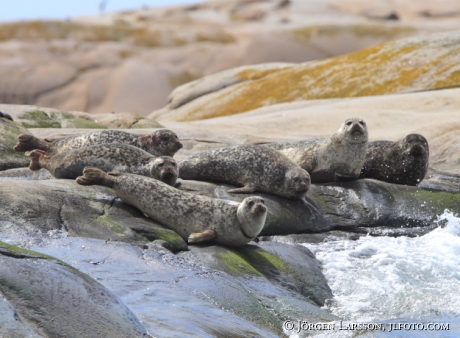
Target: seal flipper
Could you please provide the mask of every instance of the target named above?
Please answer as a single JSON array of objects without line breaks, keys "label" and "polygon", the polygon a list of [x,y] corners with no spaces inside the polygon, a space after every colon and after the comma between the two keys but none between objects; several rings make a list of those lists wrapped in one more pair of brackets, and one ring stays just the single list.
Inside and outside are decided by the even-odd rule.
[{"label": "seal flipper", "polygon": [[216,233],[215,230],[209,230],[209,229],[199,233],[194,233],[190,234],[188,238],[188,242],[189,244],[193,244],[208,241],[213,239],[216,237]]},{"label": "seal flipper", "polygon": [[45,142],[34,136],[29,134],[22,134],[17,137],[18,139],[18,143],[12,148],[16,151],[21,152],[35,150],[33,149],[49,150],[48,147]]},{"label": "seal flipper", "polygon": [[83,171],[83,176],[77,177],[76,182],[81,185],[101,185],[105,186],[112,187],[114,183],[114,179],[110,176],[119,176],[119,173],[112,173],[112,172],[108,174],[98,168],[94,167],[85,167]]},{"label": "seal flipper", "polygon": [[227,192],[234,193],[251,193],[256,191],[256,187],[253,183],[249,183],[244,186],[244,187],[228,190],[227,191]]},{"label": "seal flipper", "polygon": [[334,180],[338,182],[344,182],[357,180],[359,177],[359,175],[348,174],[344,174],[336,173],[334,175]]},{"label": "seal flipper", "polygon": [[29,165],[29,169],[32,171],[37,171],[43,168],[40,162],[40,157],[48,158],[52,157],[52,154],[36,149],[35,150],[28,152],[26,152],[26,156],[30,156],[31,160],[30,164]]}]

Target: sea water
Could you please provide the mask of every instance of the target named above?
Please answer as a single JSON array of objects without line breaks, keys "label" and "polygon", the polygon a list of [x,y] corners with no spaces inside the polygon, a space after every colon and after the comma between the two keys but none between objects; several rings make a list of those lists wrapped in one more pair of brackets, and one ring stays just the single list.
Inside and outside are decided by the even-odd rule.
[{"label": "sea water", "polygon": [[[460,337],[460,218],[447,211],[438,220],[445,224],[425,235],[415,238],[403,237],[362,237],[357,241],[345,240],[315,244],[303,244],[316,254],[323,267],[323,272],[335,296],[326,306],[332,313],[344,319],[344,322],[336,322],[334,331],[317,331],[316,336],[355,337]],[[339,330],[338,328],[348,328],[357,323],[371,323],[373,330],[347,330]]]},{"label": "sea water", "polygon": [[[344,320],[332,323],[336,330],[319,330],[312,333],[318,337],[460,337],[460,218],[446,211],[440,218],[446,224],[421,237],[362,237],[357,241],[345,240],[315,244],[305,244],[322,264],[323,271],[335,296],[324,307]],[[216,320],[229,329],[234,326],[245,327],[254,332],[258,332],[251,324],[228,312],[212,307],[200,296],[178,286],[177,281],[216,272],[204,267],[191,265],[175,255],[165,251],[142,250],[125,243],[67,237],[64,231],[52,231],[45,235],[3,222],[0,240],[54,256],[89,274],[116,294],[137,315],[148,330],[161,336],[182,337],[207,336],[202,327],[203,320],[211,324]],[[362,323],[384,326],[386,330],[338,330]],[[448,324],[449,330],[440,330],[433,326],[428,330],[428,324]],[[215,276],[224,282],[226,276]],[[290,334],[294,338],[302,334]]]}]

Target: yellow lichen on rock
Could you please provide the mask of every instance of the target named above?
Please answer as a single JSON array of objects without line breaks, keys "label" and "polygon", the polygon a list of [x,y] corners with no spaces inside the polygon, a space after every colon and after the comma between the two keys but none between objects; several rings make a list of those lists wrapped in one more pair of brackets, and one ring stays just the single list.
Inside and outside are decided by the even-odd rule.
[{"label": "yellow lichen on rock", "polygon": [[189,121],[236,114],[245,112],[265,106],[280,103],[304,100],[379,95],[458,87],[460,83],[460,69],[457,56],[460,50],[460,31],[404,39],[381,44],[352,53],[319,61],[314,61],[301,64],[263,70],[246,69],[238,74],[242,81],[200,97],[171,112],[169,119],[179,121]]}]

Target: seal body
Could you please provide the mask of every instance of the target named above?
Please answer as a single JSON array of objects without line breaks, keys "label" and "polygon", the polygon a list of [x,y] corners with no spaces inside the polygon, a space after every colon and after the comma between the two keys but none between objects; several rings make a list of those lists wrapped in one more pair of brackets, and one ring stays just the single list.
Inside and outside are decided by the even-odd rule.
[{"label": "seal body", "polygon": [[117,130],[105,130],[97,131],[78,136],[72,136],[55,139],[48,139],[50,138],[41,139],[31,135],[23,134],[18,136],[18,143],[13,149],[17,151],[29,151],[37,149],[45,151],[49,153],[58,153],[74,149],[100,144],[121,143],[137,147],[155,156],[173,156],[182,146],[178,139],[176,134],[170,130],[166,129],[160,129],[148,135],[137,135]]},{"label": "seal body", "polygon": [[368,143],[368,133],[366,124],[362,119],[354,118],[350,118],[345,121],[337,132],[328,138],[320,138],[308,139],[295,142],[267,144],[263,146],[277,150],[306,170],[310,175],[312,183],[322,183],[338,181],[347,181],[359,179],[360,172],[365,160]]},{"label": "seal body", "polygon": [[155,157],[139,148],[124,144],[114,143],[89,146],[55,154],[47,153],[41,150],[35,150],[27,154],[31,157],[31,162],[29,168],[34,171],[43,168],[47,169],[55,178],[63,178],[74,179],[81,175],[85,166],[93,166],[101,169],[105,171],[115,171],[131,173],[152,177],[162,181],[170,185],[174,185],[178,176],[177,169],[177,165],[174,159],[168,156]]},{"label": "seal body", "polygon": [[428,170],[429,160],[429,148],[428,143],[425,137],[419,134],[411,134],[396,142],[388,141],[378,141],[370,142],[367,152],[365,162],[361,171],[360,178],[372,178],[390,183],[415,186],[423,180]]},{"label": "seal body", "polygon": [[226,147],[196,153],[179,162],[179,177],[186,180],[198,180],[230,184],[243,187],[228,191],[235,193],[250,193],[256,191],[264,192],[292,199],[302,198],[308,190],[310,185],[310,178],[308,173],[285,156],[272,149],[260,147],[253,145],[240,145],[236,146]]},{"label": "seal body", "polygon": [[122,173],[106,173],[96,168],[88,167],[84,169],[84,175],[77,178],[77,184],[88,185],[96,184],[111,187],[119,198],[124,202],[136,207],[151,218],[177,233],[190,244],[204,242],[208,242],[230,246],[240,246],[249,242],[257,236],[264,226],[267,210],[264,200],[257,196],[247,198],[240,203],[230,202],[192,194],[171,187],[159,181],[144,176]]}]

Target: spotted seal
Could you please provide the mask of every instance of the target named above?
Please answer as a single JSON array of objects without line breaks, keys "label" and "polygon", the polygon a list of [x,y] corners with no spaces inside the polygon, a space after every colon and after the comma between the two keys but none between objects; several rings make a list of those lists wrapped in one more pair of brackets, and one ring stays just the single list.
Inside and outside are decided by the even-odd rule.
[{"label": "spotted seal", "polygon": [[18,143],[13,149],[20,152],[38,149],[43,150],[49,153],[58,153],[77,148],[85,147],[98,144],[117,143],[123,143],[140,148],[155,156],[172,156],[183,147],[177,136],[173,131],[166,129],[159,129],[148,135],[137,135],[117,130],[103,130],[91,132],[80,136],[72,136],[55,139],[49,138],[41,139],[29,134],[22,134],[18,136]]},{"label": "spotted seal", "polygon": [[198,180],[231,184],[242,188],[227,190],[232,193],[251,193],[256,191],[268,193],[291,199],[298,199],[304,197],[310,186],[310,178],[308,173],[285,156],[272,149],[259,147],[255,145],[238,145],[209,150],[196,153],[179,162],[179,177],[186,180]]},{"label": "spotted seal", "polygon": [[423,180],[427,172],[429,163],[429,149],[428,142],[425,137],[419,134],[410,134],[400,140],[395,142],[389,141],[378,141],[370,142],[368,148],[365,162],[361,171],[360,178],[372,178],[390,183],[415,186]]},{"label": "spotted seal", "polygon": [[265,144],[264,146],[277,150],[305,169],[310,175],[312,183],[321,183],[339,181],[348,181],[358,179],[362,167],[365,159],[368,142],[368,132],[366,124],[362,119],[356,118],[350,118],[343,123],[337,132],[332,135],[328,138],[318,138],[301,140],[296,142]]},{"label": "spotted seal", "polygon": [[122,173],[106,173],[98,168],[88,167],[83,170],[83,176],[78,177],[76,181],[81,185],[100,185],[111,187],[119,198],[124,202],[136,207],[151,218],[177,233],[190,244],[207,242],[229,246],[240,246],[249,242],[257,236],[263,228],[267,214],[267,210],[263,198],[256,196],[246,198],[240,203],[226,201],[181,191],[156,180],[144,176]]},{"label": "spotted seal", "polygon": [[139,148],[125,144],[115,143],[110,144],[103,144],[74,149],[56,154],[51,154],[41,150],[34,150],[26,154],[30,155],[31,161],[29,167],[33,172],[45,167],[55,178],[63,178],[74,179],[81,175],[85,166],[91,166],[99,168],[106,171],[116,171],[137,174],[152,177],[164,182],[169,185],[174,185],[178,176],[176,161],[171,157],[167,156],[155,157]]}]

